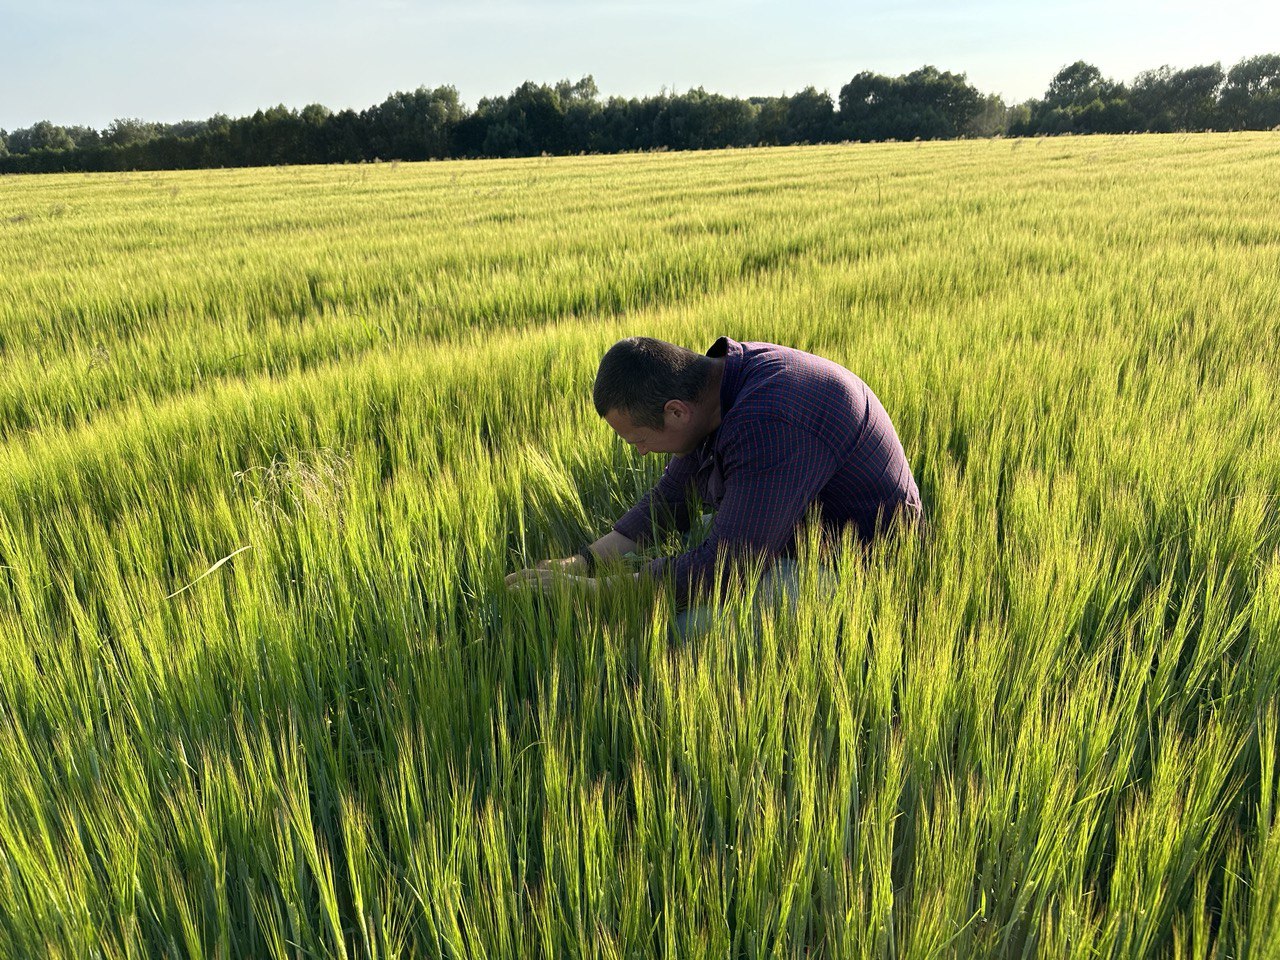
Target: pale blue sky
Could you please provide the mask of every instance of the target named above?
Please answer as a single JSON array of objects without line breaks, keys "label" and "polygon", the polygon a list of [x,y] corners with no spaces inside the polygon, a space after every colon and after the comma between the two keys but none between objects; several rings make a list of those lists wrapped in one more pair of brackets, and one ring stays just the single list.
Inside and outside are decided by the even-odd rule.
[{"label": "pale blue sky", "polygon": [[257,0],[0,0],[0,128],[14,129],[42,119],[102,127],[118,116],[157,120],[202,119],[219,111],[237,117],[281,102],[293,108],[317,101],[335,109],[367,107],[393,91],[452,83],[470,107],[482,96],[506,93],[528,78],[542,83],[593,74],[602,94],[640,95],[700,86],[731,95],[778,94],[813,85],[834,95],[860,69],[898,75],[926,63],[967,75],[974,86],[1014,101],[1040,95],[1060,66],[1085,58],[1117,80],[1165,63],[1178,67],[1221,61],[1225,69],[1244,56],[1280,51],[1280,4],[1275,0],[1086,0],[1038,3],[1033,0],[907,0],[897,3],[755,0],[532,0]]}]

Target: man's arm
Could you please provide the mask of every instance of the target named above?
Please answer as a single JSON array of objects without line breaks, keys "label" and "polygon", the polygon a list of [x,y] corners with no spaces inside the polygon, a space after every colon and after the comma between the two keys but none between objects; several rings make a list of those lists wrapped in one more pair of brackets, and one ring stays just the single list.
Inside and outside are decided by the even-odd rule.
[{"label": "man's arm", "polygon": [[[551,588],[558,580],[567,579],[592,590],[598,589],[600,584],[623,578],[619,577],[597,578],[588,573],[589,567],[584,557],[579,554],[569,558],[546,560],[542,561],[534,568],[515,572],[505,578],[506,586],[515,588],[533,586],[543,589]],[[638,544],[615,531],[611,531],[588,546],[598,562],[621,556],[635,549]],[[637,572],[624,578],[637,581],[647,576],[647,572]]]},{"label": "man's arm", "polygon": [[613,525],[613,531],[631,543],[631,549],[672,528],[681,533],[687,532],[690,527],[688,496],[698,465],[697,457],[691,456],[672,457],[657,484]]},{"label": "man's arm", "polygon": [[[636,549],[638,543],[615,531],[611,531],[585,547],[594,555],[595,561],[605,561],[619,557]],[[537,569],[557,569],[571,573],[585,573],[589,567],[588,561],[580,553],[568,558],[544,560],[537,565]]]},{"label": "man's arm", "polygon": [[809,432],[780,420],[760,419],[741,424],[724,451],[723,481],[726,489],[706,539],[699,546],[674,558],[661,558],[650,564],[649,573],[659,576],[670,570],[674,579],[676,606],[686,606],[694,593],[711,587],[718,551],[724,547],[736,555],[774,556],[788,546],[808,506],[814,502],[836,468],[836,460],[827,447]]},{"label": "man's arm", "polygon": [[[596,540],[587,547],[597,560],[607,560],[619,557],[635,550],[639,545],[636,541],[620,533],[615,529]],[[583,558],[577,557],[579,565],[585,565]]]}]

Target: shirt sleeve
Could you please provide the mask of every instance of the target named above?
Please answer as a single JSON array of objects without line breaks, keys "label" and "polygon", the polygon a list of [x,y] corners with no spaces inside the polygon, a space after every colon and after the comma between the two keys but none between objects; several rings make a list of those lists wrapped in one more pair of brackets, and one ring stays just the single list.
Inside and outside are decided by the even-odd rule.
[{"label": "shirt sleeve", "polygon": [[695,456],[672,457],[657,484],[642,497],[639,502],[620,518],[613,526],[613,530],[641,545],[654,535],[673,530],[684,533],[690,529],[688,499],[697,465]]},{"label": "shirt sleeve", "polygon": [[[838,465],[827,446],[809,432],[780,420],[757,419],[742,425],[722,453],[724,494],[706,539],[699,546],[674,558],[661,558],[651,563],[650,571],[659,577],[669,570],[673,576],[677,608],[687,606],[694,594],[712,588],[717,555],[722,551],[732,556],[763,556],[770,559],[788,548],[808,506],[814,502]],[[729,569],[722,570],[722,583]]]}]

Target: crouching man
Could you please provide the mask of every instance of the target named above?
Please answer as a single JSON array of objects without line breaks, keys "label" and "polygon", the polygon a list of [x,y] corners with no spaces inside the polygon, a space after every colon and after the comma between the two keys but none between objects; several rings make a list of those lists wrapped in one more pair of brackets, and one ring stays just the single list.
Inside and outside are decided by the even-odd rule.
[{"label": "crouching man", "polygon": [[689,496],[693,491],[714,512],[706,539],[677,556],[656,559],[638,576],[672,574],[680,634],[708,620],[709,611],[697,601],[712,590],[718,552],[759,557],[772,566],[772,574],[790,577],[789,591],[793,597],[795,534],[807,511],[816,505],[824,528],[837,534],[848,525],[864,543],[896,519],[918,519],[922,511],[919,491],[890,418],[873,392],[862,380],[836,362],[780,345],[719,338],[704,355],[657,339],[634,337],[617,342],[602,358],[594,385],[594,405],[610,427],[640,454],[665,453],[673,455],[658,483],[604,535],[570,558],[549,561],[506,577],[510,588],[545,588],[566,576],[593,590],[600,586],[594,577],[596,562],[630,553],[653,536],[672,528],[685,533],[690,529]]}]

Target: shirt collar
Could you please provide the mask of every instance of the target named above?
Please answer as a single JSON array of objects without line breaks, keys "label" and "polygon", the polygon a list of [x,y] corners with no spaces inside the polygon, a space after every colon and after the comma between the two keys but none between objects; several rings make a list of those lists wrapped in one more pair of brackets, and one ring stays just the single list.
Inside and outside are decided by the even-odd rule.
[{"label": "shirt collar", "polygon": [[720,390],[721,417],[729,411],[735,401],[740,389],[743,349],[740,343],[725,336],[720,336],[705,354],[713,358],[725,357],[725,361]]}]

